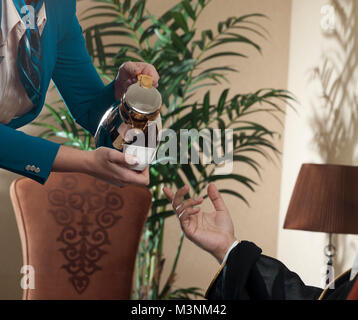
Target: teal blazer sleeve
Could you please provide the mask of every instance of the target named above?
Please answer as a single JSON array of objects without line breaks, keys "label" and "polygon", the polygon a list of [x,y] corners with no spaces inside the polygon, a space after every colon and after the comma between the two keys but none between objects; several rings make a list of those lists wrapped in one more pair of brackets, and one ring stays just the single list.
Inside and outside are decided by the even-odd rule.
[{"label": "teal blazer sleeve", "polygon": [[30,178],[40,183],[44,184],[50,174],[53,163],[59,149],[59,145],[38,137],[31,136],[8,126],[0,124],[1,147],[0,150],[0,167],[13,172]]},{"label": "teal blazer sleeve", "polygon": [[[46,36],[43,37],[43,45],[46,49],[44,53],[47,62],[44,66],[44,75],[46,87],[51,77],[59,91],[76,122],[93,134],[94,134],[102,116],[109,107],[115,102],[113,82],[107,86],[103,84],[93,65],[86,48],[80,25],[76,16],[76,0],[45,0],[48,19],[45,29]],[[46,94],[46,88],[44,88],[41,106],[36,106],[34,110],[23,116],[14,120],[8,125],[0,124],[0,167],[33,179],[44,185],[50,173],[59,148],[58,144],[36,137],[30,136],[15,129],[33,120],[42,109]]]},{"label": "teal blazer sleeve", "polygon": [[52,78],[70,112],[77,123],[86,129],[93,135],[95,133],[102,116],[115,101],[114,86],[113,82],[106,86],[104,85],[97,72],[87,51],[81,27],[79,23],[74,10],[69,20],[69,29],[58,45],[56,63]]}]

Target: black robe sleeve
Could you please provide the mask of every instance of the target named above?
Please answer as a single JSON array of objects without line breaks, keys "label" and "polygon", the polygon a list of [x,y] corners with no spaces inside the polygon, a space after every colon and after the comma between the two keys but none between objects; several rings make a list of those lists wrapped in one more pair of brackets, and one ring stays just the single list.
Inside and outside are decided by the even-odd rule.
[{"label": "black robe sleeve", "polygon": [[225,265],[220,272],[207,291],[206,298],[210,300],[310,300],[314,300],[318,298],[322,292],[322,289],[314,287],[306,286],[296,273],[290,271],[279,261],[261,254],[262,250],[251,242],[243,241],[232,250]]}]

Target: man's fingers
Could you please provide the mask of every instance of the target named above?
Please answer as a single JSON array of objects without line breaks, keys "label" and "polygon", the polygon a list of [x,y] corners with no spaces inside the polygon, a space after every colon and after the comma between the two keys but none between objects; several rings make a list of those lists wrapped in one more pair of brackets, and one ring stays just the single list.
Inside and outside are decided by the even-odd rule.
[{"label": "man's fingers", "polygon": [[227,210],[227,208],[222,198],[220,193],[216,187],[215,184],[211,183],[208,187],[208,195],[216,211],[222,211]]},{"label": "man's fingers", "polygon": [[172,204],[174,210],[178,218],[181,219],[181,217],[185,215],[184,214],[188,217],[193,214],[199,213],[200,209],[201,208],[195,208],[193,207],[200,204],[203,202],[203,198],[199,197],[194,199],[190,199],[184,202],[183,203],[183,199],[185,195],[189,190],[188,186],[184,186],[184,187],[178,190],[176,194],[173,193],[169,188],[165,187],[164,186],[163,191],[167,198]]},{"label": "man's fingers", "polygon": [[189,192],[189,188],[186,184],[185,186],[178,190],[176,193],[172,202],[173,208],[177,211],[183,204],[184,196]]},{"label": "man's fingers", "polygon": [[183,211],[187,209],[191,208],[202,203],[203,201],[204,200],[200,197],[195,199],[190,199],[184,202],[182,206],[176,210],[178,214],[178,215]]},{"label": "man's fingers", "polygon": [[200,212],[200,208],[188,208],[184,210],[181,213],[177,214],[177,216],[181,223],[188,219],[192,216],[193,216],[199,213]]},{"label": "man's fingers", "polygon": [[164,186],[163,191],[167,198],[170,202],[171,203],[173,202],[174,198],[174,194],[169,188],[165,187]]}]

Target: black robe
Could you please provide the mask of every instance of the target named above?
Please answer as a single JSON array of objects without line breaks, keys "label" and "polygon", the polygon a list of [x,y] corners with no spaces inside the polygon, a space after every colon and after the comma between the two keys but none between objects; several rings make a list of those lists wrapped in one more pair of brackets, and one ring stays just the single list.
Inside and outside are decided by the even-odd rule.
[{"label": "black robe", "polygon": [[231,251],[226,263],[212,282],[206,294],[206,298],[210,300],[317,300],[322,294],[323,299],[332,300],[345,300],[349,294],[358,276],[349,282],[350,274],[348,271],[336,280],[334,286],[335,289],[329,289],[323,292],[323,289],[310,286],[306,286],[297,274],[289,270],[279,261],[261,254],[262,250],[252,243],[246,241],[242,241]]}]

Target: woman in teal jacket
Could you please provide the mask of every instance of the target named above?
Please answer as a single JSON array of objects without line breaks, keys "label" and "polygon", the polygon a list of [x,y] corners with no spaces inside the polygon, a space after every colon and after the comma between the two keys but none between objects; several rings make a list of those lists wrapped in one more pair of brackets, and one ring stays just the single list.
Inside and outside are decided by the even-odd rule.
[{"label": "woman in teal jacket", "polygon": [[[52,79],[76,122],[93,135],[102,116],[112,103],[120,99],[121,95],[130,84],[134,82],[138,73],[146,74],[153,77],[153,83],[156,87],[159,77],[154,67],[148,64],[130,62],[123,65],[119,70],[117,78],[109,85],[105,86],[98,75],[87,52],[81,28],[76,15],[76,0],[44,0],[47,20],[41,37],[42,53],[43,57],[41,79],[41,89],[39,101],[30,111],[19,117],[12,119],[8,124],[0,124],[1,145],[0,150],[0,167],[28,177],[41,183],[45,183],[51,171],[74,172],[83,172],[105,180],[118,185],[123,185],[131,183],[142,184],[149,184],[149,178],[148,169],[141,173],[135,172],[127,168],[123,154],[111,149],[101,147],[94,151],[83,151],[64,146],[36,137],[30,136],[16,129],[34,120],[42,110],[51,78]],[[3,16],[1,6],[8,5],[4,0],[0,0],[0,21]],[[137,161],[133,157],[128,164],[133,164]],[[25,4],[37,3],[30,0]]]}]

